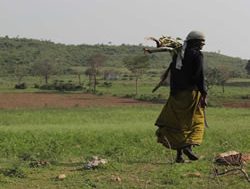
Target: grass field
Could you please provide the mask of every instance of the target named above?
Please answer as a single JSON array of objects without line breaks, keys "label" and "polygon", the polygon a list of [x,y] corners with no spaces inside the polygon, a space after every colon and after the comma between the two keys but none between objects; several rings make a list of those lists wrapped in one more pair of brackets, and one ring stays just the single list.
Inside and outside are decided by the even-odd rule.
[{"label": "grass field", "polygon": [[[158,84],[160,75],[159,73],[156,75],[145,75],[139,80],[138,85],[138,93],[135,97],[135,81],[132,79],[131,81],[128,77],[117,79],[119,80],[106,81],[99,77],[97,88],[97,95],[107,95],[123,97],[134,97],[138,99],[147,101],[152,100],[156,100],[167,99],[169,92],[169,86],[160,88],[154,93],[151,92],[154,87]],[[225,103],[240,103],[245,102],[249,103],[250,99],[250,78],[235,78],[228,81],[225,86],[225,90],[224,93],[221,86],[213,86],[208,90],[209,105],[215,107],[221,107]],[[28,88],[24,90],[17,90],[13,88],[17,80],[13,77],[0,77],[0,91],[3,93],[13,93],[34,92],[39,93],[43,92],[52,93],[62,93],[59,91],[52,91],[40,90],[34,87],[35,83],[40,85],[44,83],[43,79],[40,77],[25,77],[24,82],[28,83],[27,84]],[[76,84],[78,83],[78,79],[76,75],[64,75],[62,76],[52,76],[49,81],[52,83],[59,78],[65,82],[71,81]],[[85,89],[84,91],[77,91],[72,93],[82,93],[86,92],[86,89],[89,89],[88,83],[88,79],[85,75],[82,79]],[[105,82],[110,82],[112,86],[110,87],[106,87],[102,84]]]},{"label": "grass field", "polygon": [[[250,131],[249,127],[250,119],[250,113],[249,108],[241,109],[223,108],[223,103],[246,103],[248,108],[250,95],[249,79],[235,79],[228,82],[223,94],[221,86],[213,86],[209,91],[209,106],[207,114],[208,123],[210,127],[206,130],[203,144],[199,147],[194,149],[201,157],[199,161],[182,164],[174,164],[175,152],[166,149],[156,142],[154,122],[160,112],[163,105],[136,104],[132,106],[98,107],[87,107],[71,106],[71,108],[47,108],[47,106],[33,109],[0,109],[0,188],[6,189],[43,188],[61,188],[99,188],[103,189],[116,188],[149,188],[153,189],[164,188],[190,189],[211,188],[250,188],[250,183],[240,174],[227,175],[220,177],[213,177],[213,170],[215,166],[213,160],[216,155],[225,151],[234,150],[244,153],[250,153]],[[103,96],[107,95],[114,96],[133,96],[135,89],[134,81],[127,78],[113,81],[111,87],[102,86],[103,80],[99,80],[100,85],[97,86],[98,94]],[[161,87],[154,95],[150,92],[157,83],[159,77],[147,77],[140,79],[137,98],[144,100],[155,98],[167,99],[170,87]],[[0,92],[5,93],[39,93],[44,92],[55,93],[55,91],[43,91],[33,88],[34,83],[40,84],[44,81],[37,77],[27,77],[28,90],[14,90],[15,79],[7,77],[0,80]],[[97,169],[91,170],[82,169],[91,156],[98,156],[108,160],[107,164]],[[70,80],[77,84],[77,76],[63,76],[65,82]],[[66,178],[62,181],[55,178],[60,174],[65,174]],[[42,161],[47,163],[43,166],[33,164]],[[57,91],[59,95],[68,95]],[[225,166],[218,168],[224,170]],[[51,81],[57,78],[51,77]],[[84,93],[80,91],[75,93]]]},{"label": "grass field", "polygon": [[[212,173],[214,165],[213,160],[216,154],[230,150],[235,150],[245,153],[250,151],[250,131],[249,127],[250,119],[249,109],[239,109],[209,108],[207,115],[210,128],[206,132],[203,144],[194,150],[201,156],[200,161],[182,164],[173,164],[174,151],[167,150],[156,142],[154,122],[163,105],[139,105],[137,106],[58,109],[41,109],[31,110],[27,109],[9,110],[0,110],[1,117],[0,122],[0,188],[90,188],[179,188],[248,188],[249,184],[241,174],[223,176],[214,178]],[[107,164],[95,170],[84,170],[83,165],[94,155],[107,159]],[[30,163],[35,160],[48,160],[49,165],[42,167],[31,168]],[[67,177],[63,180],[57,180],[56,176],[63,173]]]}]

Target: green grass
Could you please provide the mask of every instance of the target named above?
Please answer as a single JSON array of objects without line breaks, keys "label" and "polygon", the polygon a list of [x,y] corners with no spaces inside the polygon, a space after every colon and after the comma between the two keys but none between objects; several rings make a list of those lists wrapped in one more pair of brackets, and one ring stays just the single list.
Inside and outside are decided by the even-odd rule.
[{"label": "green grass", "polygon": [[[231,101],[240,101],[249,100],[250,92],[250,80],[246,78],[236,78],[229,80],[225,87],[225,91],[223,94],[221,86],[213,86],[209,91],[209,97],[211,104],[220,105],[220,102]],[[122,77],[118,80],[110,81],[106,81],[112,83],[112,87],[104,87],[103,85],[104,81],[100,75],[98,79],[99,85],[97,86],[97,90],[99,94],[113,95],[116,96],[130,96],[135,94],[135,83],[134,79],[130,80],[129,77]],[[155,97],[159,95],[167,99],[169,92],[169,86],[159,88],[159,90],[152,94],[152,89],[159,83],[160,74],[158,73],[153,76],[149,74],[142,77],[138,82],[138,93],[137,98],[140,98],[141,95],[145,95]],[[26,76],[23,81],[27,83],[28,88],[24,90],[19,90],[13,89],[16,83],[16,79],[13,77],[0,77],[0,92],[10,92],[14,93],[23,92],[49,92],[43,90],[35,89],[34,86],[35,83],[41,85],[45,82],[42,77],[38,77]],[[74,84],[78,84],[78,79],[76,75],[63,75],[61,76],[51,76],[48,82],[52,83],[56,80],[62,80],[66,83],[71,80]],[[88,89],[88,78],[83,75],[81,79],[84,84],[85,88]],[[122,68],[121,71],[125,71]],[[82,91],[77,91],[78,93]]]},{"label": "green grass", "polygon": [[[209,106],[207,115],[210,128],[206,130],[203,144],[194,150],[203,158],[197,162],[182,164],[173,164],[174,151],[167,150],[156,142],[154,122],[161,110],[162,105],[124,107],[77,108],[65,109],[36,109],[0,110],[0,188],[78,188],[169,188],[214,188],[249,188],[249,183],[239,174],[214,178],[212,172],[214,166],[213,159],[219,153],[230,150],[236,150],[244,153],[249,151],[250,131],[249,127],[250,119],[249,109],[235,109],[213,108],[225,102],[238,102],[249,101],[250,90],[249,85],[249,80],[236,79],[229,82],[223,94],[221,86],[214,86],[209,92]],[[133,80],[113,80],[110,88],[97,86],[98,93],[120,96],[135,94],[135,84]],[[27,78],[29,88],[25,90],[14,90],[15,79],[7,77],[0,80],[0,92],[42,92],[32,87],[34,83],[43,83],[39,77],[31,77]],[[137,98],[142,95],[152,97],[151,89],[159,82],[158,77],[145,76],[139,82]],[[96,170],[83,170],[83,165],[90,157],[96,155],[109,160],[107,165]],[[30,168],[31,160],[45,160],[50,162],[50,166],[35,168]],[[169,91],[169,87],[161,87],[153,96],[167,99]],[[71,80],[75,83],[79,82],[74,75],[62,77],[65,82]],[[61,173],[68,175],[65,180],[59,181],[54,178]],[[122,178],[120,182],[115,180],[116,177]],[[86,84],[88,78],[82,78]],[[58,78],[52,77],[51,82]],[[200,176],[193,176],[198,172]],[[100,85],[105,81],[100,80]]]},{"label": "green grass", "polygon": [[[156,143],[154,122],[163,105],[153,105],[151,106],[116,107],[96,108],[47,109],[30,110],[26,109],[20,110],[0,110],[0,171],[0,188],[125,188],[214,188],[247,188],[250,184],[239,174],[213,178],[212,171],[214,166],[213,161],[216,154],[230,150],[236,150],[244,153],[250,151],[250,131],[249,127],[250,119],[250,113],[248,109],[209,108],[207,113],[208,121],[210,127],[206,132],[203,144],[194,151],[204,158],[196,162],[181,164],[171,164],[175,155],[173,151],[168,150]],[[97,155],[108,160],[108,164],[100,169],[92,170],[85,170],[81,169],[86,161],[93,155]],[[29,162],[31,157],[37,160],[48,160],[51,164],[43,168],[29,168]],[[11,177],[5,175],[3,170],[14,170],[18,173],[24,173],[25,178]],[[67,177],[64,181],[59,181],[54,178],[61,173],[65,173]],[[200,173],[200,177],[192,176],[196,172]],[[119,176],[122,180],[118,182],[114,178]],[[23,157],[30,157],[25,161]]]}]

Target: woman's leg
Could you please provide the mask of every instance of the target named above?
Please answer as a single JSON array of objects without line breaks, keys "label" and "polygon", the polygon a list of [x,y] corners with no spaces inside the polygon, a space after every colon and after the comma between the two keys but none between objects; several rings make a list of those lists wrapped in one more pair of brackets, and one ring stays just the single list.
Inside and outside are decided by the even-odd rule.
[{"label": "woman's leg", "polygon": [[183,152],[189,159],[194,161],[199,159],[198,156],[193,153],[192,149],[192,145],[189,145],[187,146],[183,148],[182,147]]},{"label": "woman's leg", "polygon": [[182,156],[183,155],[182,150],[183,149],[177,149],[177,153],[175,162],[178,163],[184,163],[184,160]]}]

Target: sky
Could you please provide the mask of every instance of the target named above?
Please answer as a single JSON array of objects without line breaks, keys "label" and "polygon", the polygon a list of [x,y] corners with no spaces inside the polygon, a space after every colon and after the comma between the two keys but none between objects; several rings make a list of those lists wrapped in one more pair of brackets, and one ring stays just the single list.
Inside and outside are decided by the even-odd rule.
[{"label": "sky", "polygon": [[145,40],[145,38],[150,36],[158,38],[163,35],[166,36],[185,38],[190,31],[195,30],[202,31],[206,37],[206,43],[204,51],[214,52],[218,52],[225,55],[246,59],[250,59],[250,0],[0,0],[0,36],[4,36],[48,40],[58,43],[71,44],[106,44],[110,43],[114,45],[127,44],[141,44],[151,46],[155,44],[151,41]]}]

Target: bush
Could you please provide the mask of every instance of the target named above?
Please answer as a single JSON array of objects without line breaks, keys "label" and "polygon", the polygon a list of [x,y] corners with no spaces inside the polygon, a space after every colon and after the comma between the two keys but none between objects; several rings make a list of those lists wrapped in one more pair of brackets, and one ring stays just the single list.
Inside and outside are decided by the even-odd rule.
[{"label": "bush", "polygon": [[21,84],[16,84],[15,87],[15,89],[26,89],[27,87],[26,83],[19,83]]},{"label": "bush", "polygon": [[250,99],[250,95],[243,95],[242,97],[241,95],[241,99]]},{"label": "bush", "polygon": [[70,82],[68,83],[58,82],[56,82],[52,84],[46,84],[39,87],[42,90],[51,90],[66,91],[77,91],[82,90],[85,88],[82,85],[74,84]]},{"label": "bush", "polygon": [[12,177],[21,178],[25,178],[26,176],[26,175],[23,170],[19,167],[17,166],[12,166],[14,167],[4,169],[0,172],[5,176]]},{"label": "bush", "polygon": [[44,90],[54,90],[55,88],[55,87],[49,84],[44,84],[46,85],[41,85],[39,88],[39,89]]},{"label": "bush", "polygon": [[106,81],[100,86],[105,87],[107,87],[108,88],[112,86],[112,83],[110,82],[106,82]]},{"label": "bush", "polygon": [[122,97],[126,98],[135,98],[136,95],[134,94],[127,94]]},{"label": "bush", "polygon": [[141,95],[135,99],[138,99],[136,100],[148,101],[156,103],[165,103],[166,101],[166,99],[163,95],[159,94],[157,95]]},{"label": "bush", "polygon": [[39,85],[35,83],[34,86],[34,88],[40,88],[40,86]]}]

